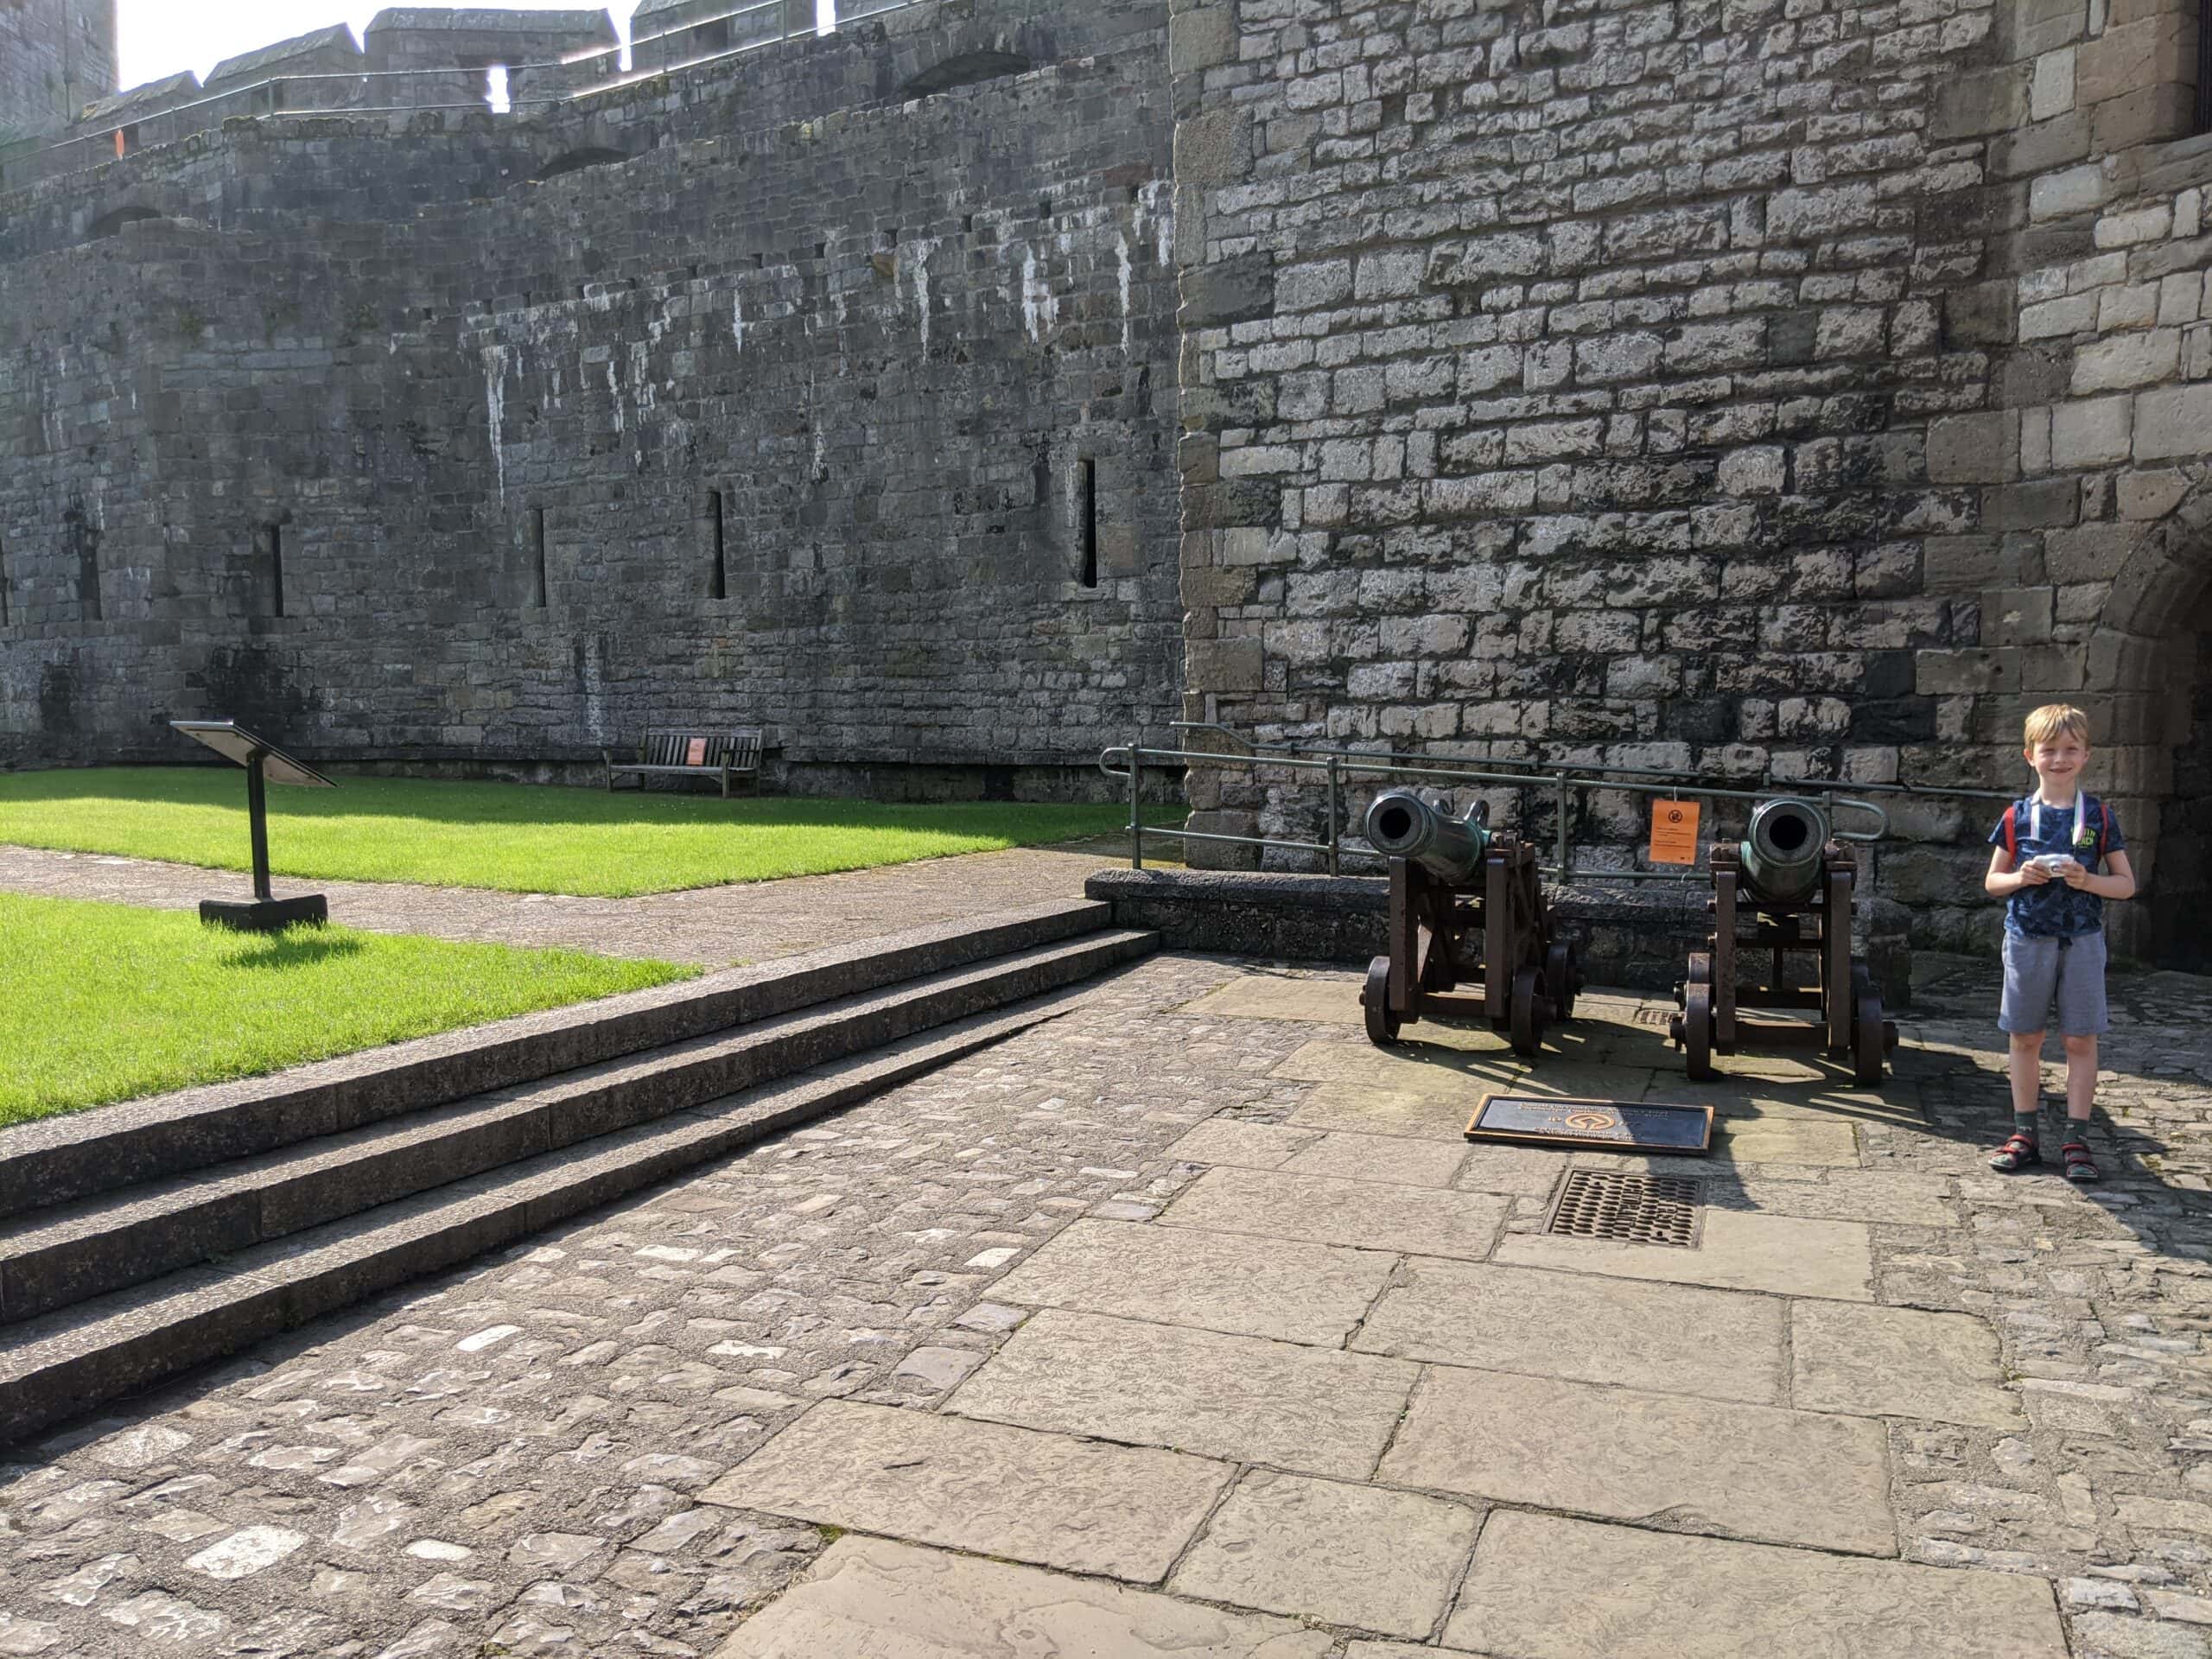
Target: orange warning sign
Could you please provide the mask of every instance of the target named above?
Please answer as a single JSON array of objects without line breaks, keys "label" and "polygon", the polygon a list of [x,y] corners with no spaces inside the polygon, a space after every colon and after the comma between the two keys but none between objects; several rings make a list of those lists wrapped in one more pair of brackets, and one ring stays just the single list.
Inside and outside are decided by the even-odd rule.
[{"label": "orange warning sign", "polygon": [[1697,861],[1697,836],[1700,809],[1697,803],[1660,799],[1653,802],[1649,857],[1654,864],[1694,864]]}]

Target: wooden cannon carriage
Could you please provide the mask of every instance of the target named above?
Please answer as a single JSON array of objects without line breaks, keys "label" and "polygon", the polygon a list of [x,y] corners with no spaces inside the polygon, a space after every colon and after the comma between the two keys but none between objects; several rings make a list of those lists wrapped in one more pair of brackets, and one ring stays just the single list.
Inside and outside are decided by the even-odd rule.
[{"label": "wooden cannon carriage", "polygon": [[[1818,1048],[1852,1065],[1854,1081],[1864,1085],[1880,1082],[1885,1057],[1898,1040],[1866,965],[1851,953],[1851,932],[1859,862],[1851,849],[1833,838],[1827,815],[1812,801],[1781,798],[1756,807],[1747,836],[1739,843],[1717,843],[1711,849],[1713,929],[1706,951],[1692,953],[1675,996],[1681,1010],[1670,1021],[1670,1036],[1686,1052],[1688,1077],[1700,1081],[1715,1076],[1713,1057],[1748,1047]],[[1815,1023],[1745,1017],[1742,1009],[1819,1011]],[[1805,972],[1791,973],[1792,960],[1809,953],[1816,961],[1814,985],[1802,984]]]},{"label": "wooden cannon carriage", "polygon": [[[1480,1014],[1524,1057],[1537,1054],[1548,1024],[1569,1019],[1582,980],[1573,948],[1555,939],[1538,876],[1535,846],[1488,830],[1484,806],[1461,818],[1411,791],[1390,791],[1376,798],[1366,817],[1367,838],[1389,861],[1389,955],[1373,958],[1362,994],[1367,1033],[1380,1046],[1395,1043],[1402,1025],[1446,1009],[1437,999],[1464,985],[1480,988]],[[1465,1001],[1447,1006],[1465,1012]]]}]

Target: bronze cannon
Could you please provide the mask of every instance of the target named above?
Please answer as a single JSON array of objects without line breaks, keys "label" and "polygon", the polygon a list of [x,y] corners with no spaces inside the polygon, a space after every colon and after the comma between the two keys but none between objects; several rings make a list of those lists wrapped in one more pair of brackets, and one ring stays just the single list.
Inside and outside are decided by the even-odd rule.
[{"label": "bronze cannon", "polygon": [[1389,860],[1389,955],[1373,958],[1362,995],[1367,1034],[1378,1046],[1395,1044],[1402,1024],[1421,1019],[1433,1001],[1464,984],[1481,989],[1480,1014],[1525,1057],[1537,1054],[1548,1024],[1570,1018],[1581,979],[1573,947],[1555,939],[1539,880],[1535,845],[1490,830],[1484,805],[1461,817],[1413,791],[1395,789],[1376,797],[1366,816],[1370,844]]},{"label": "bronze cannon", "polygon": [[[1857,1084],[1877,1084],[1897,1038],[1865,963],[1852,955],[1851,931],[1859,863],[1852,849],[1833,837],[1828,815],[1815,802],[1784,797],[1759,803],[1741,842],[1714,843],[1710,852],[1713,926],[1706,950],[1691,954],[1675,997],[1681,1011],[1670,1021],[1670,1036],[1686,1052],[1688,1076],[1699,1081],[1714,1077],[1713,1053],[1732,1054],[1745,1047],[1815,1047],[1851,1063]],[[1816,1023],[1746,1018],[1740,1010],[1819,1010]],[[1809,954],[1815,960],[1814,984],[1799,984],[1805,974],[1790,972],[1792,958]]]}]

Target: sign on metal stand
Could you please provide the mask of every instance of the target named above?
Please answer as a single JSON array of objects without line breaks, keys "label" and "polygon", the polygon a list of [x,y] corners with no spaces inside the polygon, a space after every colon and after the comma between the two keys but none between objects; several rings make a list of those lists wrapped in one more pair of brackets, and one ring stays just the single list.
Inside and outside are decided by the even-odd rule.
[{"label": "sign on metal stand", "polygon": [[294,925],[326,924],[327,918],[327,899],[319,893],[277,900],[271,891],[266,823],[265,782],[314,787],[336,787],[331,780],[230,721],[170,721],[171,728],[241,766],[246,770],[254,898],[251,903],[219,900],[203,900],[199,909],[201,921],[245,931],[276,932]]}]

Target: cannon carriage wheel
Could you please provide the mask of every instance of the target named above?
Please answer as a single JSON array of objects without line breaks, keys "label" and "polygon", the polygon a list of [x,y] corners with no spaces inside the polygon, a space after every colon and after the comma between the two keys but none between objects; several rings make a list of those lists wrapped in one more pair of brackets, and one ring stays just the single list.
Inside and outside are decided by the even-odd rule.
[{"label": "cannon carriage wheel", "polygon": [[1544,970],[1545,988],[1552,1004],[1554,1016],[1563,1023],[1573,1019],[1575,999],[1583,983],[1574,948],[1564,943],[1554,943],[1547,952]]},{"label": "cannon carriage wheel", "polygon": [[1543,973],[1532,964],[1516,969],[1512,982],[1509,1012],[1510,1039],[1514,1051],[1525,1058],[1535,1058],[1540,1052],[1550,1004],[1543,990]]},{"label": "cannon carriage wheel", "polygon": [[1370,1041],[1380,1047],[1395,1045],[1402,1021],[1389,1006],[1390,957],[1380,955],[1371,960],[1361,996],[1367,1034]]},{"label": "cannon carriage wheel", "polygon": [[1708,1080],[1716,1075],[1712,1064],[1713,1042],[1715,1026],[1712,958],[1709,953],[1699,952],[1689,955],[1682,995],[1683,1011],[1675,1018],[1673,1036],[1685,1048],[1687,1077],[1693,1081]]}]

